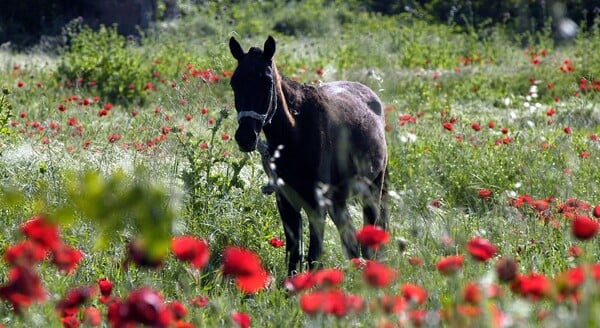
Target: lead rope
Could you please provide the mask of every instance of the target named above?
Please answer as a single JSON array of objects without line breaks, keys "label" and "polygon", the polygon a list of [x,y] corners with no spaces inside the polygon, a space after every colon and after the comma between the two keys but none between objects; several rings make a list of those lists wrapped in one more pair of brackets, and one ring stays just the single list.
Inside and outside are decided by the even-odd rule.
[{"label": "lead rope", "polygon": [[262,193],[266,195],[273,194],[276,190],[276,181],[277,177],[276,174],[271,166],[272,162],[271,157],[268,150],[268,144],[264,139],[260,138],[257,145],[257,150],[261,157],[261,162],[264,170],[268,177],[268,181],[261,189]]}]

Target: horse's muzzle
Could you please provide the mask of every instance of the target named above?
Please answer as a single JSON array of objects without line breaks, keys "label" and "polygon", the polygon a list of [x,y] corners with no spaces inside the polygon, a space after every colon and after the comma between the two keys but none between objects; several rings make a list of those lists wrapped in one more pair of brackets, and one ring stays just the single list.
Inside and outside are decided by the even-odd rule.
[{"label": "horse's muzzle", "polygon": [[250,152],[255,150],[257,146],[258,139],[258,135],[254,133],[241,133],[239,129],[236,131],[235,138],[239,148],[242,152]]}]

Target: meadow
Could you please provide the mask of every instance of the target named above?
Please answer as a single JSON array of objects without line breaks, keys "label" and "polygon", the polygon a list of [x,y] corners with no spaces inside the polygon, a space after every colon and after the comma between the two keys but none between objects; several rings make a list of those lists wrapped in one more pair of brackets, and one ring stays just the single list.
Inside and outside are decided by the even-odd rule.
[{"label": "meadow", "polygon": [[[0,50],[0,211],[3,228],[0,238],[3,259],[0,265],[0,324],[9,327],[147,326],[158,327],[436,327],[597,326],[600,322],[600,251],[597,239],[600,214],[600,126],[600,30],[591,25],[571,41],[554,40],[550,21],[543,31],[516,33],[504,26],[469,26],[431,23],[415,12],[384,16],[315,0],[280,5],[263,2],[225,7],[216,2],[183,9],[185,16],[174,22],[161,22],[138,37],[119,36],[111,26],[93,32],[77,19],[64,29],[70,45],[50,50],[42,46],[23,52]],[[277,65],[282,74],[308,84],[344,79],[360,81],[377,92],[386,106],[390,233],[362,231],[379,256],[372,261],[346,259],[331,219],[327,222],[322,270],[286,278],[284,236],[274,198],[260,193],[267,181],[258,154],[242,154],[232,139],[237,124],[229,80],[235,65],[226,43],[234,35],[244,47],[261,46],[269,33],[278,40]],[[363,223],[358,206],[350,208],[357,227]]]}]

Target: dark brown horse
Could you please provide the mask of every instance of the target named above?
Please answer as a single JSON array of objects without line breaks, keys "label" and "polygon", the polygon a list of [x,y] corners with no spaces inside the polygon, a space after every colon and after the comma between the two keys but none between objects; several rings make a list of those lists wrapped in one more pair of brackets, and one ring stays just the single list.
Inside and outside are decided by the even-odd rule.
[{"label": "dark brown horse", "polygon": [[[358,194],[363,202],[364,224],[376,224],[387,229],[387,218],[382,201],[387,160],[387,155],[382,104],[377,95],[369,88],[359,83],[343,81],[322,84],[318,86],[303,85],[280,75],[273,61],[277,43],[270,35],[264,45],[264,50],[254,47],[245,52],[235,38],[231,38],[229,44],[230,50],[238,65],[231,79],[239,125],[234,137],[241,151],[250,152],[257,148],[260,131],[265,133],[270,163],[265,169],[275,186],[277,204],[285,232],[289,274],[296,272],[301,264],[301,250],[302,232],[301,209],[305,211],[309,219],[310,238],[307,262],[310,269],[317,267],[319,258],[322,252],[325,217],[328,211],[338,230],[347,255],[352,258],[359,257],[361,252],[355,236],[355,229],[347,208],[348,197],[352,194]],[[370,257],[369,250],[363,247],[362,252],[363,257]]]}]

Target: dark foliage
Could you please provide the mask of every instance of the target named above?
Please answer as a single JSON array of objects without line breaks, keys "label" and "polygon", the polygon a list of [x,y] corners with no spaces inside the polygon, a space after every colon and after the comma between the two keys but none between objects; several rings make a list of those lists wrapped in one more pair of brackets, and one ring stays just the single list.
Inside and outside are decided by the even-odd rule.
[{"label": "dark foliage", "polygon": [[0,4],[0,44],[8,42],[18,48],[30,46],[38,43],[43,36],[57,37],[61,35],[62,27],[75,18],[82,17],[85,23],[95,28],[102,24],[109,26],[114,23],[118,24],[119,32],[123,34],[136,34],[138,26],[143,28],[148,26],[151,21],[155,19],[157,8],[157,0],[145,0],[141,1],[131,0],[106,0],[102,1],[90,0],[57,0],[53,1],[41,0],[31,0],[27,1],[15,0],[2,0]]}]

